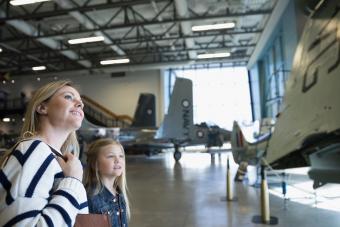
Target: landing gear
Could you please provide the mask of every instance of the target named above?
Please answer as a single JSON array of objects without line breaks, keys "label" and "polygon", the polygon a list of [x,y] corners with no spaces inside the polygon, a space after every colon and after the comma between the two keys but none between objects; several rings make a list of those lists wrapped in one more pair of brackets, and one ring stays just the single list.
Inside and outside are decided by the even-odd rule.
[{"label": "landing gear", "polygon": [[182,155],[182,154],[179,150],[179,146],[180,145],[176,144],[173,146],[175,147],[174,158],[176,162],[180,160]]},{"label": "landing gear", "polygon": [[175,161],[179,161],[182,155],[182,153],[178,151],[175,151],[174,153],[174,157]]}]

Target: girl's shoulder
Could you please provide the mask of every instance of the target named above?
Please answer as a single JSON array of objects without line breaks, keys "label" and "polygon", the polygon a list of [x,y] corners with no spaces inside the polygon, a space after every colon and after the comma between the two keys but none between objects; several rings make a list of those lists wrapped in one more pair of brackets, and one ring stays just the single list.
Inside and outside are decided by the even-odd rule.
[{"label": "girl's shoulder", "polygon": [[106,202],[112,200],[113,198],[112,194],[109,193],[105,187],[101,187],[99,190],[94,188],[93,190],[88,190],[88,200],[93,203],[97,203]]}]

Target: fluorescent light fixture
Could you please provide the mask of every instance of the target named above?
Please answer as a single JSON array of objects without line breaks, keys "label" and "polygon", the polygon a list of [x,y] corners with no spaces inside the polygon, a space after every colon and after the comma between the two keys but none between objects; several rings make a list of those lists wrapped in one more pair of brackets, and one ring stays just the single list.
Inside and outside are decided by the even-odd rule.
[{"label": "fluorescent light fixture", "polygon": [[100,61],[101,66],[102,65],[117,64],[128,63],[131,61],[127,58],[123,58],[125,59],[120,59],[104,60]]},{"label": "fluorescent light fixture", "polygon": [[44,66],[36,66],[31,68],[33,69],[31,70],[37,71],[46,70],[46,67]]},{"label": "fluorescent light fixture", "polygon": [[15,6],[30,4],[42,2],[49,1],[51,0],[14,0],[10,1],[10,4],[14,6]]},{"label": "fluorescent light fixture", "polygon": [[81,38],[68,40],[68,43],[71,44],[78,44],[91,42],[95,42],[104,41],[104,37],[102,36],[93,36],[95,37],[91,37]]},{"label": "fluorescent light fixture", "polygon": [[192,31],[204,31],[211,30],[228,29],[233,28],[235,27],[235,23],[233,22],[230,22],[226,23],[217,24],[209,25],[202,25],[194,26],[192,27]]},{"label": "fluorescent light fixture", "polygon": [[218,53],[202,54],[198,54],[197,57],[199,59],[217,58],[229,57],[230,55],[230,53],[226,52],[222,53]]},{"label": "fluorescent light fixture", "polygon": [[6,117],[7,118],[3,118],[2,121],[5,122],[10,122],[10,118]]}]

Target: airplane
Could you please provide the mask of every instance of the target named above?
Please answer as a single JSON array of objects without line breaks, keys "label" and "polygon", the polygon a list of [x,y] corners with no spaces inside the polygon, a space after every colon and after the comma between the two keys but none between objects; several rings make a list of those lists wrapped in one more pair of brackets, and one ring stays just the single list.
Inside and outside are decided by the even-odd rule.
[{"label": "airplane", "polygon": [[259,132],[254,136],[255,142],[248,142],[243,133],[237,121],[234,121],[232,130],[231,139],[231,148],[234,161],[239,164],[239,166],[235,176],[235,181],[242,181],[244,177],[247,172],[248,165],[258,165],[261,161],[261,159],[264,155],[268,145],[269,139],[273,130],[274,120],[270,118],[261,119],[259,123]]},{"label": "airplane", "polygon": [[[340,103],[337,99],[340,95],[339,85],[340,81],[340,4],[336,1],[324,1],[317,10],[313,12],[307,21],[295,54],[291,74],[287,81],[285,94],[281,110],[277,117],[274,131],[266,141],[259,141],[258,148],[249,145],[248,151],[244,141],[242,152],[236,155],[237,160],[248,160],[251,164],[252,158],[263,159],[274,169],[279,169],[310,166],[308,175],[314,182],[313,187],[317,188],[327,183],[340,183]],[[236,137],[232,136],[232,144],[237,145]],[[266,148],[262,146],[267,143]]]},{"label": "airplane", "polygon": [[179,161],[182,155],[179,149],[180,147],[192,145],[204,145],[209,148],[214,146],[221,147],[225,142],[230,141],[231,132],[227,130],[214,125],[211,126],[204,122],[199,124],[194,124],[193,117],[193,98],[192,81],[188,79],[177,77],[175,83],[168,110],[161,125],[156,134],[155,139],[161,139],[171,141],[175,145],[174,160]]},{"label": "airplane", "polygon": [[[163,122],[157,130],[148,128],[144,129],[142,127],[131,129],[121,129],[118,138],[126,150],[127,149],[143,150],[148,155],[160,152],[163,149],[174,148],[174,160],[179,161],[182,155],[180,149],[182,147],[194,145],[204,145],[209,148],[214,146],[221,147],[226,141],[230,141],[231,132],[215,125],[211,126],[205,123],[198,124],[194,124],[193,119],[193,102],[192,81],[184,78],[176,78],[176,79],[167,113],[164,118]],[[92,124],[90,126],[86,120],[85,121],[79,131],[80,135],[85,134],[89,134],[89,129],[100,128]],[[105,136],[114,134],[113,129],[101,127],[105,135]]]},{"label": "airplane", "polygon": [[[156,126],[155,107],[155,98],[154,94],[146,93],[141,93],[139,97],[138,102],[132,122],[128,127],[107,127],[103,125],[99,125],[96,121],[90,121],[91,117],[87,115],[85,110],[85,117],[82,124],[81,128],[77,131],[79,139],[88,143],[98,138],[109,137],[114,139],[119,140],[124,147],[126,151],[131,152],[146,153],[144,154],[150,155],[157,152],[155,150],[170,148],[174,145],[164,144],[155,144],[155,148],[150,142],[147,147],[140,144],[140,141],[151,141],[154,137],[157,130]],[[88,98],[84,99],[87,100]]]},{"label": "airplane", "polygon": [[[248,142],[243,133],[237,121],[233,121],[233,127],[231,135],[231,140],[232,154],[235,162],[237,163],[246,162],[250,165],[257,165],[262,157],[263,157],[265,152],[268,145],[269,139],[271,135],[273,125],[272,120],[262,119],[260,125],[259,134],[257,134],[254,142]],[[266,130],[263,128],[267,128]]]}]

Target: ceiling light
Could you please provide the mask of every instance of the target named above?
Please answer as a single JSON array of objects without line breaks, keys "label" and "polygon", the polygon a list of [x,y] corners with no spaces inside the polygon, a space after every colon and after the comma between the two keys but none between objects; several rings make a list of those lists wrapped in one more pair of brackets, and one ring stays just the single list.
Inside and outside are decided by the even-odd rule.
[{"label": "ceiling light", "polygon": [[93,36],[95,37],[91,37],[81,38],[68,40],[68,43],[71,44],[78,44],[92,42],[104,41],[104,37],[102,36]]},{"label": "ceiling light", "polygon": [[117,64],[128,63],[131,61],[127,58],[123,58],[125,59],[118,59],[106,60],[100,61],[101,66],[102,65]]},{"label": "ceiling light", "polygon": [[6,117],[1,120],[4,122],[10,122],[10,118]]},{"label": "ceiling light", "polygon": [[46,67],[44,66],[36,66],[31,68],[33,69],[31,70],[37,71],[46,70]]},{"label": "ceiling light", "polygon": [[10,4],[14,6],[15,6],[30,4],[42,2],[49,1],[51,0],[14,0],[10,1]]},{"label": "ceiling light", "polygon": [[235,23],[233,22],[230,22],[226,23],[217,24],[209,25],[202,25],[194,26],[192,27],[192,31],[205,31],[210,30],[227,29],[233,28],[235,27]]},{"label": "ceiling light", "polygon": [[200,59],[214,58],[218,58],[229,57],[230,55],[230,53],[226,52],[222,53],[215,53],[205,54],[201,54],[197,55],[197,58]]},{"label": "ceiling light", "polygon": [[0,52],[2,52],[2,48],[0,48]]}]

